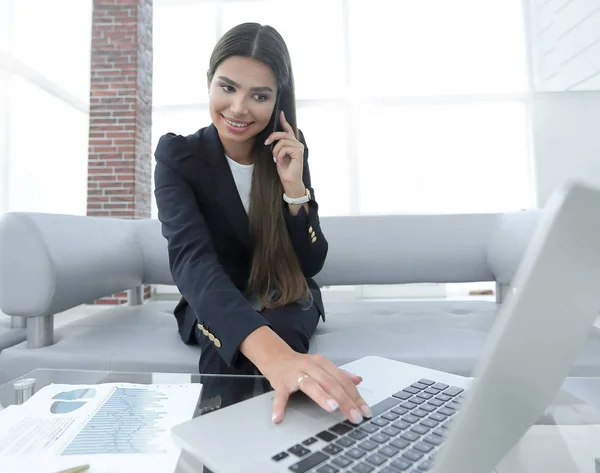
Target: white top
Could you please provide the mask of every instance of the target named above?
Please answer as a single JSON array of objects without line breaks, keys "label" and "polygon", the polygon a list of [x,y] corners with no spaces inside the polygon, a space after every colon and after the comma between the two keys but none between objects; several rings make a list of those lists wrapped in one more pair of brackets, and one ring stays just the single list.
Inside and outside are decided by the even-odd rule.
[{"label": "white top", "polygon": [[249,210],[251,186],[254,164],[241,164],[233,160],[226,155],[225,155],[230,167],[236,186],[242,202],[247,213]]}]

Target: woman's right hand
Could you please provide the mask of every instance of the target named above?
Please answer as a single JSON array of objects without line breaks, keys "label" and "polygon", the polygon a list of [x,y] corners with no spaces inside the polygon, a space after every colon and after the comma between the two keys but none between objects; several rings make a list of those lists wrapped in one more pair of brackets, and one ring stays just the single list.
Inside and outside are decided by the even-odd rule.
[{"label": "woman's right hand", "polygon": [[356,424],[362,422],[363,418],[371,418],[371,412],[369,407],[359,393],[356,387],[362,381],[361,377],[340,369],[322,355],[303,354],[295,352],[289,352],[282,356],[273,358],[264,366],[260,367],[261,372],[268,380],[275,391],[272,419],[274,423],[280,423],[283,419],[289,396],[294,392],[301,390],[325,410],[332,412],[338,409],[352,422]]}]

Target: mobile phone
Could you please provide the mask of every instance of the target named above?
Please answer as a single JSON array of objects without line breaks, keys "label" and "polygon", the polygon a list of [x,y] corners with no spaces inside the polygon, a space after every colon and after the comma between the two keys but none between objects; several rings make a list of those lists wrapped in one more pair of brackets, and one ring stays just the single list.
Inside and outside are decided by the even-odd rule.
[{"label": "mobile phone", "polygon": [[[274,133],[282,130],[279,130],[280,124],[280,116],[281,110],[279,109],[280,95],[278,92],[276,99],[276,103],[274,109],[274,120],[273,129],[272,133]],[[276,140],[271,143],[271,152],[272,152],[278,140]]]}]

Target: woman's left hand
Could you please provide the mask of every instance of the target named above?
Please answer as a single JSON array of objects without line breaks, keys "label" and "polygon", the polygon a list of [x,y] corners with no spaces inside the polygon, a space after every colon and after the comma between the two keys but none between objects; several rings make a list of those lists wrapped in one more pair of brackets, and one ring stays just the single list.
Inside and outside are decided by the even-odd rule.
[{"label": "woman's left hand", "polygon": [[273,150],[273,155],[277,170],[283,186],[287,189],[302,191],[304,188],[303,179],[303,166],[304,146],[301,142],[297,140],[292,127],[285,118],[283,111],[281,111],[280,122],[285,131],[272,133],[266,140],[265,146],[279,139]]}]

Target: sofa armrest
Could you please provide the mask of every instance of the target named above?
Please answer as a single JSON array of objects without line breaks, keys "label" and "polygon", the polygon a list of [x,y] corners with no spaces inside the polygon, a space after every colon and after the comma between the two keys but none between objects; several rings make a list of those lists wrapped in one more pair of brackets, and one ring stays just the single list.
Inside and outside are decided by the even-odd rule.
[{"label": "sofa armrest", "polygon": [[46,317],[114,293],[142,284],[143,264],[139,243],[130,221],[119,219],[19,212],[7,214],[0,219],[0,310],[9,315],[24,317]]},{"label": "sofa armrest", "polygon": [[488,245],[487,252],[488,264],[494,275],[496,282],[503,285],[509,285],[511,284],[521,262],[523,256],[536,229],[541,212],[536,210],[513,213],[500,214]]}]

